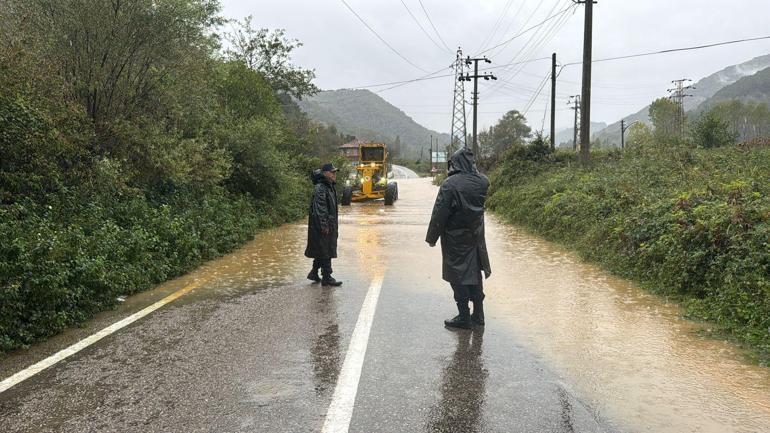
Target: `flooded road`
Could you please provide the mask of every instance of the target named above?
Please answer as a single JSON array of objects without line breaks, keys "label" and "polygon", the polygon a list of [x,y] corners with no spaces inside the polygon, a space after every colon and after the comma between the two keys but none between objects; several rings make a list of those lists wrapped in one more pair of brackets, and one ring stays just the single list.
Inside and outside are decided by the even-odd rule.
[{"label": "flooded road", "polygon": [[399,180],[400,198],[394,207],[372,202],[341,209],[339,259],[334,261],[335,277],[345,282],[341,288],[323,288],[304,279],[311,262],[303,256],[307,228],[299,223],[264,232],[241,250],[206,265],[184,277],[128,299],[118,310],[104,313],[82,328],[72,330],[45,343],[0,360],[1,379],[184,287],[194,287],[190,293],[0,394],[2,432],[107,431],[199,431],[320,432],[348,357],[363,303],[374,280],[382,280],[349,423],[350,432],[770,432],[770,370],[743,363],[741,354],[729,344],[695,336],[696,325],[678,318],[681,311],[545,242],[488,218],[487,235],[494,275],[486,283],[487,327],[483,330],[453,332],[443,328],[442,320],[455,314],[450,288],[440,277],[440,249],[428,247],[423,241],[436,189],[425,179]]}]

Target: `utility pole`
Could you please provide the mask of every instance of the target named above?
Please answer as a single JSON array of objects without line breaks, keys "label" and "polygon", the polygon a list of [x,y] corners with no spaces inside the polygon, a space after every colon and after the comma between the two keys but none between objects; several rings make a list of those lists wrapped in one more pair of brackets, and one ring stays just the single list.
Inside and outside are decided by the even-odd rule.
[{"label": "utility pole", "polygon": [[635,121],[626,126],[625,124],[625,120],[621,118],[621,149],[624,149],[624,136],[626,131],[632,126],[637,123],[639,123],[639,121]]},{"label": "utility pole", "polygon": [[684,125],[685,121],[684,98],[694,96],[690,94],[685,94],[685,90],[691,89],[695,89],[695,87],[691,85],[684,86],[686,85],[684,84],[693,80],[683,78],[685,79],[674,80],[671,82],[675,85],[673,89],[668,89],[668,92],[671,92],[670,98],[676,103],[678,108],[677,115],[677,121],[680,139],[684,137]]},{"label": "utility pole", "polygon": [[625,125],[625,120],[623,119],[621,119],[621,149],[624,149],[624,143]]},{"label": "utility pole", "polygon": [[551,149],[555,151],[555,110],[556,88],[556,53],[552,53],[552,63],[551,86],[551,114],[550,135]]},{"label": "utility pole", "polygon": [[592,28],[593,8],[594,0],[573,0],[573,2],[585,4],[584,33],[582,86],[581,109],[581,159],[583,163],[589,162],[590,138],[590,120],[591,92],[592,41]]},{"label": "utility pole", "polygon": [[452,66],[455,71],[455,78],[453,108],[453,114],[449,147],[446,151],[450,154],[449,150],[454,150],[455,145],[462,147],[466,147],[466,119],[465,106],[464,83],[463,74],[464,62],[462,56],[462,50],[458,48],[455,61]]},{"label": "utility pole", "polygon": [[581,104],[580,95],[573,95],[569,97],[568,105],[573,104],[571,108],[574,112],[573,141],[573,150],[577,151],[578,147],[578,129],[579,131],[578,119],[581,109]]},{"label": "utility pole", "polygon": [[433,138],[431,133],[430,138],[430,149],[429,147],[430,156],[429,171],[433,172],[432,171],[433,165]]},{"label": "utility pole", "polygon": [[465,60],[466,65],[470,66],[473,62],[474,66],[474,75],[467,73],[460,79],[467,81],[474,80],[473,103],[473,128],[472,137],[473,151],[474,155],[478,155],[477,130],[477,117],[478,111],[477,111],[479,95],[478,88],[478,78],[482,78],[485,80],[497,80],[497,77],[490,73],[484,73],[483,75],[479,75],[478,70],[478,65],[479,61],[483,61],[487,63],[491,63],[491,61],[485,57],[479,58],[473,58],[467,57]]}]

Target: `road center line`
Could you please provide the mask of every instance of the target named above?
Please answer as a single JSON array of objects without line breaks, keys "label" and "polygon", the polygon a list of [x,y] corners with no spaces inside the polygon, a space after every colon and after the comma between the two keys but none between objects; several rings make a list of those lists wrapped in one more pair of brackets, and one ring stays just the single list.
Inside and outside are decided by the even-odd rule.
[{"label": "road center line", "polygon": [[1,393],[68,357],[95,343],[105,337],[125,327],[184,295],[200,285],[205,283],[205,281],[200,281],[190,284],[169,295],[153,304],[109,326],[86,338],[25,369],[3,380],[0,384],[0,393]]},{"label": "road center line", "polygon": [[372,324],[384,276],[379,275],[374,278],[369,288],[357,320],[343,365],[341,369],[329,409],[321,433],[348,433],[354,405]]}]

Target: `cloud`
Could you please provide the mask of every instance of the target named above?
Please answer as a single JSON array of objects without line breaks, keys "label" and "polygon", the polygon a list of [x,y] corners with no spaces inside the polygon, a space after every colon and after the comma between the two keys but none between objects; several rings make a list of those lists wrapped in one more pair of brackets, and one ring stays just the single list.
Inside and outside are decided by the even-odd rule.
[{"label": "cloud", "polygon": [[[400,58],[379,40],[338,0],[318,1],[300,0],[269,1],[223,0],[224,16],[238,18],[252,14],[256,25],[271,28],[285,28],[288,35],[304,42],[294,57],[296,64],[317,70],[317,85],[326,90],[416,78],[425,74]],[[713,0],[682,0],[606,1],[595,4],[594,29],[594,58],[612,56],[770,34],[767,27],[770,5],[766,0],[744,0],[727,4]],[[671,80],[684,77],[696,80],[723,68],[770,52],[770,40],[720,48],[594,64],[592,119],[609,123],[644,106],[656,97],[665,95]],[[461,44],[468,54],[479,47],[500,20],[493,44],[503,40],[502,29],[509,28],[508,37],[546,18],[551,10],[561,10],[571,5],[571,0],[530,0],[513,2],[506,15],[500,19],[508,0],[467,1],[453,0],[422,0],[438,32],[451,49]],[[399,0],[345,0],[363,19],[406,58],[430,72],[448,67],[454,57],[436,46],[415,23]],[[542,79],[550,72],[550,61],[541,61],[508,71],[497,71],[500,78],[511,82],[507,85],[481,84],[479,125],[489,126],[510,109],[523,109]],[[450,77],[420,82],[381,93],[383,97],[429,128],[445,132],[450,128],[453,82]],[[545,28],[514,40],[492,59],[494,65],[527,58],[545,57],[556,51],[560,62],[580,61],[582,57],[583,11],[581,6],[548,41],[543,41]],[[559,77],[557,93],[557,128],[568,127],[573,122],[566,103],[567,95],[580,93],[581,70],[579,66],[566,67]],[[539,130],[549,97],[550,86],[545,86],[526,117]],[[403,0],[426,30],[438,40],[418,0]],[[536,51],[527,49],[538,42],[544,42]]]}]

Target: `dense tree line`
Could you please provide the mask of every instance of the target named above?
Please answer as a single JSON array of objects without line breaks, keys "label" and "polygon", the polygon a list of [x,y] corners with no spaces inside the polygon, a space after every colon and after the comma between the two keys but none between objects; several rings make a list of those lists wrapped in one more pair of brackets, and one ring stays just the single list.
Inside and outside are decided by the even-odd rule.
[{"label": "dense tree line", "polygon": [[[290,52],[301,44],[285,37],[284,32],[253,28],[249,19],[238,24],[232,35],[219,35],[225,23],[216,0],[8,0],[0,3],[0,351],[16,348],[56,332],[113,304],[117,295],[139,291],[191,269],[204,260],[224,253],[251,239],[257,229],[300,217],[304,213],[309,171],[346,139],[333,129],[310,121],[290,99],[314,93],[313,72],[292,65]],[[227,50],[222,49],[224,37],[232,41]]]}]

